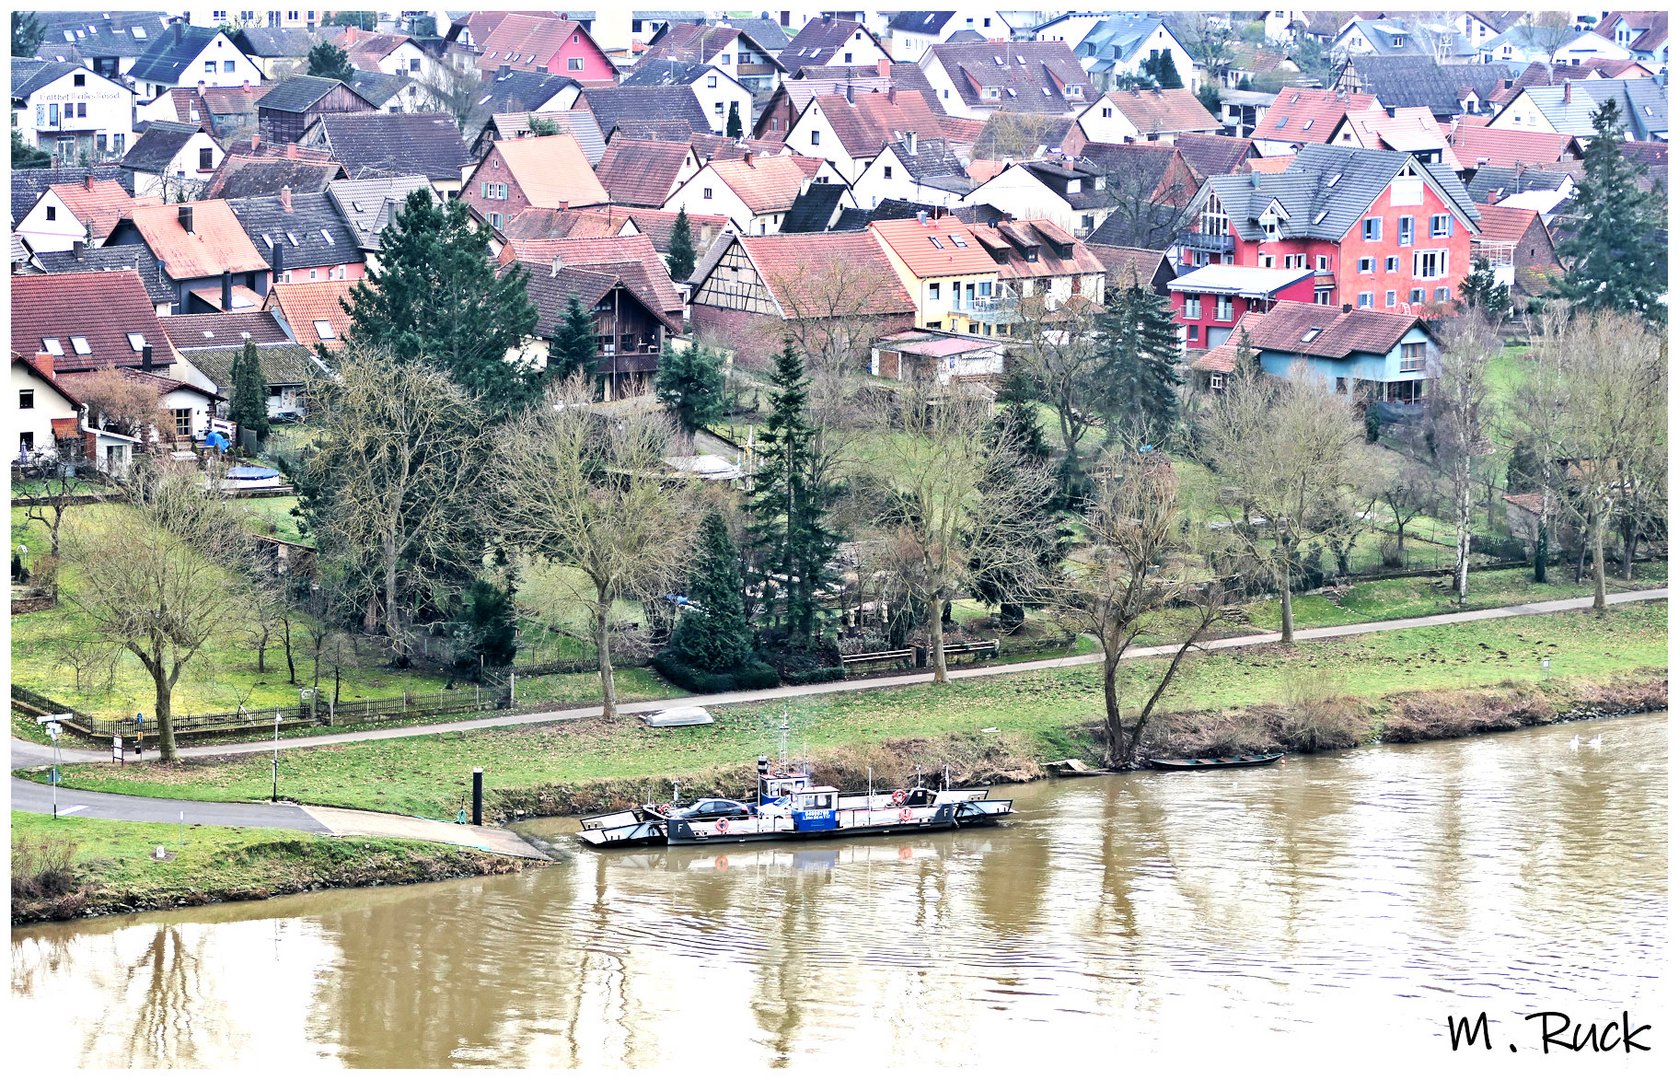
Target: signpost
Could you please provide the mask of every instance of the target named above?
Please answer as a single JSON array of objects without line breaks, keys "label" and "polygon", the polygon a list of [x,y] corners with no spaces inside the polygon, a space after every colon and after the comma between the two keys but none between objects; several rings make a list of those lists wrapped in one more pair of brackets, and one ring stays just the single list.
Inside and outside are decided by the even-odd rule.
[{"label": "signpost", "polygon": [[57,792],[61,760],[59,741],[62,730],[61,721],[73,719],[73,714],[48,714],[37,719],[43,725],[53,744],[54,762],[51,771],[53,817],[56,821],[59,815]]},{"label": "signpost", "polygon": [[272,766],[273,780],[273,786],[271,798],[271,802],[277,802],[278,757],[281,714],[277,709],[275,716],[273,762]]}]

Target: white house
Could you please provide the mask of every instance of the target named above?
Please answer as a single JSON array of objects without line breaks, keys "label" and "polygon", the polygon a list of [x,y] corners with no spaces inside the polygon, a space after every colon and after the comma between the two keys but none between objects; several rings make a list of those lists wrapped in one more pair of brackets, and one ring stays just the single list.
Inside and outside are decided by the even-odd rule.
[{"label": "white house", "polygon": [[198,197],[225,156],[223,149],[209,134],[196,126],[160,121],[151,123],[122,161],[122,168],[133,173],[133,190],[136,198],[155,196],[171,202]]},{"label": "white house", "polygon": [[708,120],[713,134],[725,135],[731,108],[736,112],[742,135],[750,134],[753,127],[753,93],[721,66],[706,63],[649,61],[621,81],[621,86],[657,86],[686,85],[692,90]]},{"label": "white house", "polygon": [[1156,141],[1169,144],[1175,142],[1177,135],[1185,133],[1220,134],[1223,123],[1211,114],[1194,94],[1186,89],[1120,90],[1109,91],[1079,114],[1078,121],[1088,142],[1117,143]]},{"label": "white house", "polygon": [[859,66],[876,67],[880,61],[891,59],[876,36],[863,24],[850,19],[838,18],[831,13],[825,13],[818,17],[810,19],[778,54],[778,59],[790,74],[795,73],[802,67],[831,66]]},{"label": "white house", "polygon": [[55,378],[50,354],[32,360],[14,352],[11,364],[10,394],[6,414],[5,448],[13,461],[23,454],[57,456],[59,439],[79,441],[81,452],[92,457],[102,469],[116,476],[126,475],[139,439],[86,427],[84,405]]},{"label": "white house", "polygon": [[776,233],[795,200],[812,183],[846,184],[844,180],[827,162],[793,155],[766,156],[750,153],[741,159],[714,160],[677,188],[662,208],[668,211],[685,210],[691,214],[725,215],[741,235],[768,235]]},{"label": "white house", "polygon": [[12,128],[20,132],[25,143],[56,154],[62,162],[73,164],[84,155],[91,161],[120,158],[132,144],[135,92],[128,87],[77,63],[13,58],[12,63]]},{"label": "white house", "polygon": [[852,186],[852,195],[859,207],[872,209],[888,198],[948,208],[961,206],[965,197],[978,185],[967,176],[961,160],[943,139],[923,139],[912,130],[901,139],[887,146],[867,166]]},{"label": "white house", "polygon": [[260,67],[240,50],[222,30],[191,26],[177,21],[168,27],[135,63],[128,74],[143,98],[150,100],[174,88],[194,88],[198,86],[231,87],[262,83],[264,74]]},{"label": "white house", "polygon": [[894,11],[885,26],[886,43],[895,61],[917,63],[929,46],[950,41],[955,34],[976,34],[984,40],[1009,40],[1012,36],[1011,27],[999,11],[987,9],[954,11]]},{"label": "white house", "polygon": [[134,201],[116,180],[96,180],[90,172],[81,181],[48,186],[17,225],[14,232],[26,241],[33,252],[70,251],[78,241],[94,247],[102,244],[116,223],[131,210]]},{"label": "white house", "polygon": [[992,206],[1020,220],[1047,219],[1078,237],[1089,236],[1115,209],[1115,199],[1106,189],[1106,177],[1099,171],[1045,161],[1013,163],[973,190],[964,201],[967,206]]}]

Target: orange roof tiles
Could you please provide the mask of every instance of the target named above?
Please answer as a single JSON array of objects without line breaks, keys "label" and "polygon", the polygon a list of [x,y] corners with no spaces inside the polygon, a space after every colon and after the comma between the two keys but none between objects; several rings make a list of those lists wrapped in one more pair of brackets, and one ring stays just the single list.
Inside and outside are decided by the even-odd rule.
[{"label": "orange roof tiles", "polygon": [[1253,139],[1304,144],[1326,144],[1332,133],[1347,112],[1367,110],[1376,106],[1378,100],[1371,95],[1358,93],[1342,94],[1326,89],[1286,88],[1278,94],[1274,104],[1268,109],[1252,135]]},{"label": "orange roof tiles", "polygon": [[692,148],[686,143],[616,138],[608,145],[595,170],[597,178],[615,203],[658,208],[668,200],[691,159]]},{"label": "orange roof tiles", "polygon": [[551,59],[567,44],[569,36],[580,29],[579,24],[570,20],[527,13],[511,13],[503,16],[480,44],[482,52],[477,63],[479,69],[493,72],[504,64],[515,70],[546,72]]},{"label": "orange roof tiles", "polygon": [[750,159],[713,161],[706,166],[719,180],[739,197],[754,215],[783,213],[791,208],[807,180],[823,163],[817,159],[807,159],[792,155],[754,156]]},{"label": "orange roof tiles", "polygon": [[52,184],[51,189],[66,206],[78,221],[89,228],[95,244],[102,243],[117,223],[133,209],[136,201],[115,180],[94,180],[91,173],[80,183]]},{"label": "orange roof tiles", "polygon": [[[276,283],[271,287],[265,306],[266,310],[276,310],[290,329],[293,339],[299,344],[311,349],[320,344],[330,351],[342,350],[351,319],[343,304],[348,303],[354,281],[326,281],[322,282]],[[323,338],[316,325],[317,321],[325,322],[333,337]]]},{"label": "orange roof tiles", "polygon": [[[227,202],[223,200],[205,200],[186,204],[169,204],[153,207],[135,207],[128,215],[154,255],[166,264],[168,277],[174,280],[219,276],[225,271],[240,273],[268,269],[269,263],[253,245]],[[188,233],[177,218],[184,206],[192,210],[193,231]]]},{"label": "orange roof tiles", "polygon": [[1522,239],[1538,215],[1536,210],[1500,205],[1478,205],[1480,234],[1475,239],[1482,242],[1515,242]]},{"label": "orange roof tiles", "polygon": [[1102,99],[1109,103],[1142,133],[1218,132],[1222,125],[1190,90],[1179,89],[1117,90],[1107,92]]},{"label": "orange roof tiles", "polygon": [[911,274],[920,279],[953,275],[997,273],[998,267],[970,226],[950,216],[929,219],[925,225],[917,218],[873,221],[868,227],[909,269]]},{"label": "orange roof tiles", "polygon": [[830,267],[845,266],[846,284],[867,285],[867,295],[850,297],[845,314],[877,316],[914,312],[915,306],[876,236],[869,229],[857,232],[777,235],[757,237],[743,236],[738,239],[786,318],[819,317],[836,300],[824,291],[835,282]]},{"label": "orange roof tiles", "polygon": [[1459,160],[1465,168],[1478,168],[1484,165],[1513,167],[1519,165],[1544,165],[1559,162],[1574,138],[1569,134],[1460,126],[1452,135],[1451,141]]},{"label": "orange roof tiles", "polygon": [[1249,159],[1245,164],[1246,171],[1267,174],[1279,174],[1285,172],[1293,162],[1295,156],[1291,154]]},{"label": "orange roof tiles", "polygon": [[494,176],[493,158],[503,162],[532,206],[554,208],[563,202],[579,206],[605,204],[612,198],[596,176],[576,138],[566,132],[555,135],[495,141],[489,156],[473,174],[472,186],[481,178]]}]

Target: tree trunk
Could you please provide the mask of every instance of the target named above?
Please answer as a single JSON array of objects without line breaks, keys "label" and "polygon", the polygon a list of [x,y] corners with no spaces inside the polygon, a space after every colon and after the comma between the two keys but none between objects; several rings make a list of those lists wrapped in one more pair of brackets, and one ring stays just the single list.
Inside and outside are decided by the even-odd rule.
[{"label": "tree trunk", "polygon": [[157,732],[157,739],[160,761],[173,762],[176,758],[176,741],[173,727],[172,700],[173,679],[166,675],[161,653],[160,651],[146,665],[152,676],[154,684],[154,716]]},{"label": "tree trunk", "polygon": [[1592,610],[1599,618],[1607,614],[1604,542],[1607,524],[1600,512],[1595,515],[1592,530],[1593,584],[1594,588]]},{"label": "tree trunk", "polygon": [[949,681],[944,647],[943,622],[944,603],[942,590],[938,590],[930,599],[929,608],[929,652],[933,665],[934,676],[933,680],[936,685]]},{"label": "tree trunk", "polygon": [[1454,570],[1454,590],[1460,605],[1467,601],[1469,561],[1471,539],[1472,491],[1466,473],[1460,473],[1456,478],[1455,491],[1457,506],[1457,535]]},{"label": "tree trunk", "polygon": [[1102,673],[1105,710],[1105,726],[1110,757],[1108,762],[1109,768],[1123,768],[1128,762],[1130,756],[1121,715],[1117,691],[1117,668],[1120,658],[1119,650],[1103,635],[1104,655]]},{"label": "tree trunk", "polygon": [[402,638],[397,601],[398,569],[394,538],[387,536],[384,541],[384,603],[385,607],[384,618],[386,633],[396,654],[400,658],[406,655],[406,646]]},{"label": "tree trunk", "polygon": [[1396,516],[1397,541],[1396,549],[1399,560],[1400,566],[1404,567],[1405,521],[1400,519]]},{"label": "tree trunk", "polygon": [[616,698],[614,678],[610,654],[610,623],[611,599],[602,592],[597,598],[596,621],[596,640],[599,669],[602,687],[602,719],[613,720],[616,715]]},{"label": "tree trunk", "polygon": [[288,671],[288,680],[294,687],[297,683],[297,677],[295,667],[295,662],[292,649],[291,626],[290,620],[287,616],[281,620],[283,635],[283,648]]},{"label": "tree trunk", "polygon": [[271,632],[270,627],[264,625],[257,645],[258,653],[258,674],[266,674],[265,660],[266,650]]},{"label": "tree trunk", "polygon": [[1286,645],[1294,642],[1294,625],[1292,605],[1292,551],[1285,548],[1283,565],[1280,578],[1282,625],[1281,630],[1281,643]]}]

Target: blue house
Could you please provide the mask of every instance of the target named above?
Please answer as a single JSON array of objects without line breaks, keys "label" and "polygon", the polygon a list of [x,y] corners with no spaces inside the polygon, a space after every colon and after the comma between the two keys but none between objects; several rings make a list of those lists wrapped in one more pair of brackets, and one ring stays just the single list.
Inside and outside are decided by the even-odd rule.
[{"label": "blue house", "polygon": [[1227,341],[1190,363],[1199,388],[1220,391],[1234,368],[1244,331],[1264,372],[1283,379],[1293,377],[1301,364],[1306,374],[1363,403],[1403,407],[1422,405],[1440,353],[1439,340],[1420,316],[1343,305],[1339,308],[1296,301],[1279,301],[1267,312],[1249,312],[1236,324]]}]

